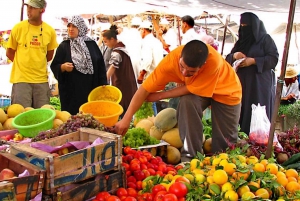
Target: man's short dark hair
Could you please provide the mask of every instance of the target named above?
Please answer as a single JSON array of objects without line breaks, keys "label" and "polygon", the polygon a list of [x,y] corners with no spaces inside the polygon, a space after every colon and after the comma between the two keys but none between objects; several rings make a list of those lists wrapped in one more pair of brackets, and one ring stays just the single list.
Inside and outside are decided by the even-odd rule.
[{"label": "man's short dark hair", "polygon": [[187,15],[185,17],[184,15],[181,19],[181,21],[186,23],[187,24],[191,27],[194,27],[195,23],[193,18],[191,16]]},{"label": "man's short dark hair", "polygon": [[195,68],[200,67],[204,64],[208,56],[208,49],[206,44],[199,40],[192,40],[185,45],[182,51],[181,56],[185,64],[189,67]]}]

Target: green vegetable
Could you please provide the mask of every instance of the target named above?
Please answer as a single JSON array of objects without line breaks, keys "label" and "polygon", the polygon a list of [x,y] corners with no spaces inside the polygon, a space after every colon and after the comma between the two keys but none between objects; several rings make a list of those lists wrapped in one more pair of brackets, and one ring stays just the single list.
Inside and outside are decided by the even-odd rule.
[{"label": "green vegetable", "polygon": [[288,160],[283,163],[282,162],[282,166],[287,166],[291,164],[296,164],[294,163],[300,162],[300,151],[299,153],[292,155]]},{"label": "green vegetable", "polygon": [[152,102],[144,102],[137,112],[136,112],[134,116],[137,121],[150,117],[154,115],[154,112],[152,108]]},{"label": "green vegetable", "polygon": [[61,110],[61,106],[60,99],[57,97],[50,97],[50,105],[51,105],[57,110]]},{"label": "green vegetable", "polygon": [[287,169],[291,169],[289,168],[296,169],[300,169],[300,162],[295,163],[291,164],[290,164],[284,167]]},{"label": "green vegetable", "polygon": [[158,144],[161,142],[155,138],[151,137],[146,131],[145,129],[141,128],[132,128],[127,131],[123,138],[123,145],[125,146],[129,146],[132,148],[137,148],[141,146]]}]

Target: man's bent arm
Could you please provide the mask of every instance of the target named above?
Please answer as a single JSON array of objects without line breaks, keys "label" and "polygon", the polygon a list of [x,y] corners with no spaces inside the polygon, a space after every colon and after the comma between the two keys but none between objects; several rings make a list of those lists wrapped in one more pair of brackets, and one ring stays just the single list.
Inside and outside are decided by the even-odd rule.
[{"label": "man's bent arm", "polygon": [[14,61],[15,53],[16,51],[14,49],[10,48],[8,48],[6,52],[6,56],[12,61]]}]

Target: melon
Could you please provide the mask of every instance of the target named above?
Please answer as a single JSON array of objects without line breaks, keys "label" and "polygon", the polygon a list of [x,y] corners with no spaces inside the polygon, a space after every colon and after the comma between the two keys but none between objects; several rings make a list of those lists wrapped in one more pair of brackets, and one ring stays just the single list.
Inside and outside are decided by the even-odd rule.
[{"label": "melon", "polygon": [[150,133],[149,131],[150,136],[156,138],[157,140],[161,140],[162,136],[163,136],[164,132],[160,130],[155,126],[152,126],[150,129]]},{"label": "melon", "polygon": [[175,147],[171,146],[167,146],[167,158],[166,160],[168,164],[172,164],[175,165],[179,163],[181,159],[181,155],[179,150]]},{"label": "melon", "polygon": [[11,130],[15,129],[12,124],[12,122],[14,118],[10,118],[6,120],[3,125],[4,130]]},{"label": "melon", "polygon": [[43,105],[41,108],[45,108],[55,110],[55,109],[52,105],[48,104]]},{"label": "melon", "polygon": [[72,115],[68,112],[66,111],[62,111],[56,110],[55,109],[56,115],[55,119],[59,119],[65,123],[70,117]]},{"label": "melon", "polygon": [[3,124],[7,119],[8,118],[7,115],[1,107],[0,109],[0,123],[2,123]]},{"label": "melon", "polygon": [[31,107],[26,107],[24,110],[27,111],[35,109]]},{"label": "melon", "polygon": [[156,116],[153,116],[146,118],[151,121],[151,123],[152,121],[154,125],[155,117]]},{"label": "melon", "polygon": [[163,131],[167,131],[171,129],[177,124],[176,111],[174,108],[165,108],[159,112],[155,118],[154,123],[155,126],[159,129]]},{"label": "melon", "polygon": [[0,131],[2,131],[4,129],[2,123],[0,121]]},{"label": "melon", "polygon": [[7,114],[9,118],[12,118],[25,111],[25,109],[22,105],[18,104],[13,104],[9,106],[7,110]]},{"label": "melon", "polygon": [[58,119],[54,119],[53,122],[53,127],[54,129],[59,127],[60,125],[64,123],[62,120]]},{"label": "melon", "polygon": [[145,119],[140,120],[138,123],[137,123],[135,127],[137,128],[141,128],[145,129],[148,134],[150,133],[150,128],[154,125],[153,122],[149,121],[151,120]]},{"label": "melon", "polygon": [[170,144],[172,146],[177,148],[181,148],[183,146],[183,142],[181,141],[179,133],[179,129],[177,128],[173,128],[169,130],[164,133],[161,139],[166,142]]}]

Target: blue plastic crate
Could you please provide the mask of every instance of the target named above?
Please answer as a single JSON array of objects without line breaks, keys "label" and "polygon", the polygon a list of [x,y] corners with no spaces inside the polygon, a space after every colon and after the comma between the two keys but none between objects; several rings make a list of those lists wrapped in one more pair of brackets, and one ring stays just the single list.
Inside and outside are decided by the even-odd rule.
[{"label": "blue plastic crate", "polygon": [[0,107],[5,107],[10,105],[11,103],[11,99],[7,98],[0,98]]}]

